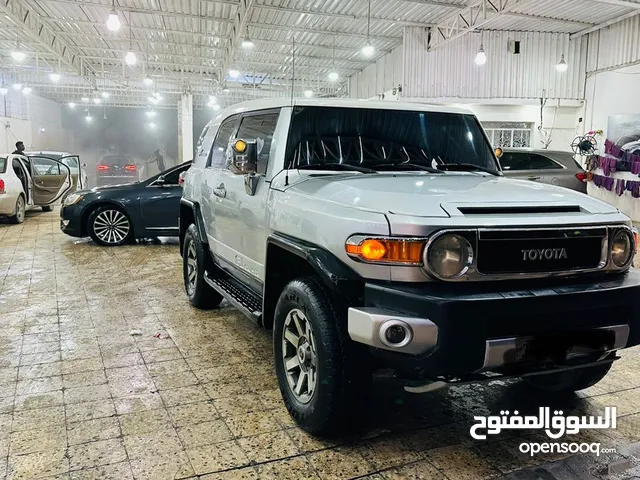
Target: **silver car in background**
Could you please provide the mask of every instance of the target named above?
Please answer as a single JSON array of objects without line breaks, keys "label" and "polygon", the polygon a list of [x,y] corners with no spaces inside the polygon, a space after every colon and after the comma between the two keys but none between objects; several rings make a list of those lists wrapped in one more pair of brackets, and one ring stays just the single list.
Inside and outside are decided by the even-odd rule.
[{"label": "silver car in background", "polygon": [[533,181],[565,187],[583,193],[587,193],[587,173],[575,159],[573,153],[561,151],[505,148],[499,159],[505,176],[513,178]]}]

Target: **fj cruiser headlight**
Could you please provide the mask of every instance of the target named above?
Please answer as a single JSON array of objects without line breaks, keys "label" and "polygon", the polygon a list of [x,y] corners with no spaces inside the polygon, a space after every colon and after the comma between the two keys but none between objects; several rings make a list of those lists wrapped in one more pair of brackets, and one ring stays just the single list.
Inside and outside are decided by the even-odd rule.
[{"label": "fj cruiser headlight", "polygon": [[626,230],[621,229],[616,232],[611,242],[611,259],[614,265],[619,268],[625,268],[630,262],[634,252],[634,241],[631,233]]},{"label": "fj cruiser headlight", "polygon": [[76,193],[72,193],[66,197],[63,203],[66,207],[67,206],[73,205],[79,202],[83,197],[84,196]]},{"label": "fj cruiser headlight", "polygon": [[425,264],[430,272],[438,278],[447,279],[451,279],[459,277],[465,273],[473,263],[473,249],[469,241],[460,235],[451,233],[452,234],[444,234],[435,238],[427,247],[425,254]]},{"label": "fj cruiser headlight", "polygon": [[422,253],[425,243],[423,239],[400,238],[386,237],[371,237],[360,235],[355,235],[346,240],[345,246],[346,253],[352,258],[369,263],[375,263],[391,265],[420,265],[422,262]]}]

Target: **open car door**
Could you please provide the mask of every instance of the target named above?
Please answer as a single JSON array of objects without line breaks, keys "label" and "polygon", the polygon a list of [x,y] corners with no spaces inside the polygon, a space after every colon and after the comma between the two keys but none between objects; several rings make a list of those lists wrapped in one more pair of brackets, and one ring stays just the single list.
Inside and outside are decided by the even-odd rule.
[{"label": "open car door", "polygon": [[69,156],[64,156],[57,160],[68,166],[71,173],[72,187],[72,191],[80,190],[86,188],[85,181],[83,177],[82,165],[81,165],[79,155],[67,155]]},{"label": "open car door", "polygon": [[73,190],[73,184],[71,170],[65,163],[45,156],[36,155],[28,157],[33,187],[33,204],[41,206],[54,204]]}]

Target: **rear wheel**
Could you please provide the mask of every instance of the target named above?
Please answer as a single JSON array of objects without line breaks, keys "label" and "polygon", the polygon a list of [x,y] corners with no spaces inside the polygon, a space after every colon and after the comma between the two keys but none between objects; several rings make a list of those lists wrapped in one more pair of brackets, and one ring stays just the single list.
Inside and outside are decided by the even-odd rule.
[{"label": "rear wheel", "polygon": [[44,212],[49,212],[53,211],[53,206],[47,205],[41,207]]},{"label": "rear wheel", "polygon": [[217,307],[223,300],[222,296],[205,282],[204,277],[208,252],[205,245],[200,240],[196,226],[192,223],[186,231],[183,246],[183,278],[186,292],[190,303],[195,307],[201,309],[208,309]]},{"label": "rear wheel", "polygon": [[20,194],[16,202],[15,213],[14,215],[9,217],[10,222],[16,224],[23,223],[25,218],[26,206],[25,202],[24,197]]},{"label": "rear wheel", "polygon": [[276,369],[279,385],[286,407],[291,415],[302,428],[313,434],[328,435],[339,433],[356,427],[361,417],[371,382],[371,368],[367,361],[366,348],[350,340],[346,327],[346,310],[317,277],[306,277],[291,281],[284,289],[279,299],[275,312],[273,337]]},{"label": "rear wheel", "polygon": [[133,237],[133,228],[129,218],[126,213],[116,206],[109,205],[97,208],[89,215],[88,224],[88,231],[92,239],[98,244],[104,246],[117,246],[122,245],[131,241]]},{"label": "rear wheel", "polygon": [[541,375],[536,375],[524,378],[529,385],[536,389],[547,392],[562,393],[570,393],[586,389],[596,384],[604,378],[611,369],[612,363],[607,364],[567,371],[553,374]]}]

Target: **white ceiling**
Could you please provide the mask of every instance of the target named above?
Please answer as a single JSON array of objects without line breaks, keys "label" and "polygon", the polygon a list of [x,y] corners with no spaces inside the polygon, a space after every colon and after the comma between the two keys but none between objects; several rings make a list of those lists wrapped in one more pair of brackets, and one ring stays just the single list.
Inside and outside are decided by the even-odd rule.
[{"label": "white ceiling", "polygon": [[[432,27],[433,46],[475,29],[545,31],[578,34],[595,29],[616,19],[640,13],[640,0],[372,0],[368,35],[369,0],[115,0],[115,8],[122,26],[116,33],[107,29],[106,21],[113,6],[112,0],[10,0],[0,4],[0,48],[1,68],[8,78],[18,77],[40,95],[59,101],[80,101],[81,97],[94,97],[94,89],[110,92],[107,105],[145,106],[156,90],[162,98],[160,105],[175,106],[181,92],[192,91],[197,108],[207,103],[209,95],[215,94],[223,105],[254,97],[289,95],[294,67],[291,45],[295,37],[295,84],[296,96],[309,88],[317,95],[346,95],[346,78],[402,44],[404,26]],[[360,50],[368,38],[376,50],[372,58],[365,58]],[[11,55],[17,43],[28,56],[23,62],[16,62]],[[132,68],[123,61],[129,47],[137,54],[137,63]],[[242,49],[241,42],[248,35],[255,44],[251,50]],[[340,74],[340,81],[330,82],[327,76],[333,69]],[[227,77],[229,68],[237,69],[241,75],[234,80]],[[63,77],[55,83],[48,77],[51,72],[60,72]],[[151,86],[142,81],[146,75],[154,80]],[[231,93],[220,92],[226,83]]]}]

